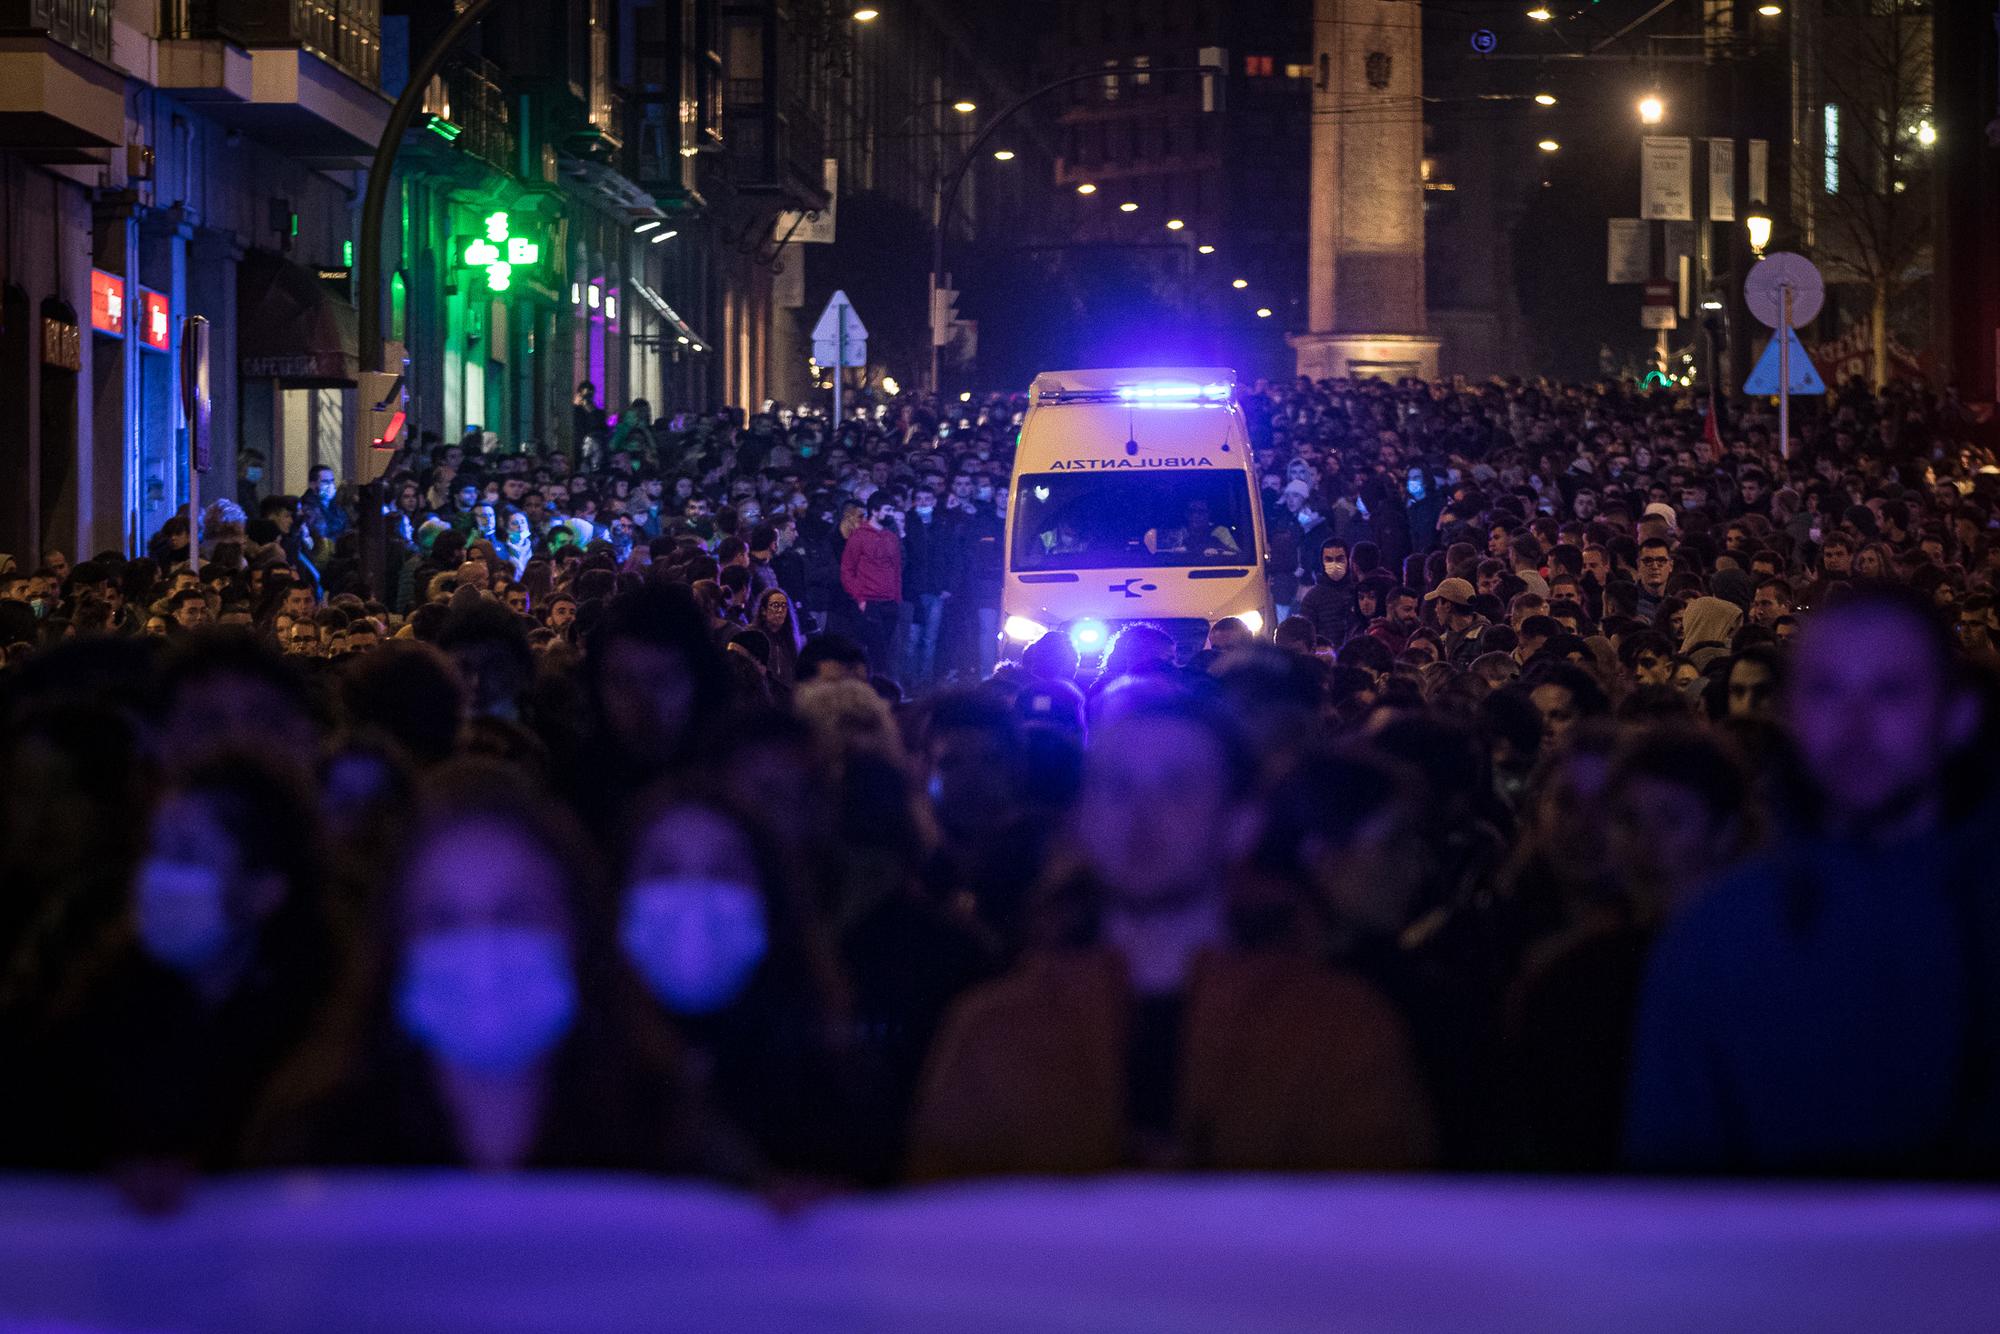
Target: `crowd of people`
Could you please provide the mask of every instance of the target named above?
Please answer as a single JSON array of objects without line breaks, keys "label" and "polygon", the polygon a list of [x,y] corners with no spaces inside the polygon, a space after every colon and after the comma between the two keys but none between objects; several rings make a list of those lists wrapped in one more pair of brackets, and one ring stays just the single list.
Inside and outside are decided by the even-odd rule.
[{"label": "crowd of people", "polygon": [[[1059,632],[998,658],[1003,510],[1022,397],[887,400],[834,423],[809,411],[606,419],[581,392],[576,457],[471,434],[407,446],[366,491],[315,468],[303,497],[244,491],[168,522],[144,554],[0,561],[0,1060],[0,1167],[112,1174],[140,1204],[168,1207],[206,1173],[298,1164],[593,1168],[695,1174],[782,1193],[1013,1172],[1399,1169],[1985,1175],[2000,1159],[2000,903],[1991,866],[2000,469],[1953,397],[1846,386],[1782,443],[1756,406],[1723,423],[1686,397],[1618,384],[1297,382],[1244,387],[1279,618],[1268,637],[1224,620],[1198,652],[1139,622],[1087,660]],[[390,559],[371,581],[360,529],[380,523]]]}]

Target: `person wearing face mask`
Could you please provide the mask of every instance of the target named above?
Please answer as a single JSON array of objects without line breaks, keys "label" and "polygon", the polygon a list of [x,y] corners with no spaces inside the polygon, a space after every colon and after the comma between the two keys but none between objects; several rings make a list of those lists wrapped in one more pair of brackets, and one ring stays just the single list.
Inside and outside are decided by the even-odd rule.
[{"label": "person wearing face mask", "polygon": [[863,1169],[846,1013],[836,966],[797,889],[776,858],[778,845],[750,816],[718,796],[661,792],[642,802],[632,830],[618,924],[622,961],[676,1036],[697,1094],[774,1171],[854,1178]]},{"label": "person wearing face mask", "polygon": [[334,931],[322,904],[312,797],[302,774],[245,753],[223,751],[189,769],[164,793],[152,811],[147,840],[129,881],[130,932],[108,957],[82,966],[74,976],[91,981],[51,1043],[52,1073],[47,1081],[24,1080],[16,1089],[48,1091],[57,1112],[40,1147],[50,1166],[118,1172],[120,1182],[143,1207],[174,1206],[193,1174],[238,1166],[241,1141],[258,1096],[305,1040],[337,961]]},{"label": "person wearing face mask", "polygon": [[354,520],[351,510],[337,499],[337,484],[333,468],[320,464],[309,471],[307,491],[300,503],[300,522],[308,534],[312,548],[323,563],[335,543],[352,529]]},{"label": "person wearing face mask", "polygon": [[526,568],[534,553],[534,539],[527,515],[517,510],[509,513],[507,518],[504,539],[500,549],[500,554],[513,570],[514,577],[518,580],[524,576]]},{"label": "person wearing face mask", "polygon": [[1298,612],[1312,622],[1317,635],[1337,647],[1345,642],[1354,629],[1357,616],[1355,592],[1357,582],[1351,572],[1349,547],[1343,539],[1329,538],[1320,546],[1320,570],[1318,579],[1306,593],[1299,604]]},{"label": "person wearing face mask", "polygon": [[902,517],[895,503],[886,497],[871,497],[864,522],[849,534],[840,559],[840,584],[860,614],[857,626],[873,672],[888,675],[896,669],[893,649],[902,606],[904,549],[899,533]]},{"label": "person wearing face mask", "polygon": [[728,1136],[711,1134],[712,1121],[689,1096],[640,996],[617,984],[615,925],[593,906],[589,844],[546,799],[504,768],[472,761],[437,773],[384,904],[385,948],[365,992],[348,1001],[273,1086],[253,1125],[249,1158],[260,1165],[444,1166],[501,1172],[533,1167],[650,1172],[707,1171],[742,1180],[755,1175],[755,1157]]}]

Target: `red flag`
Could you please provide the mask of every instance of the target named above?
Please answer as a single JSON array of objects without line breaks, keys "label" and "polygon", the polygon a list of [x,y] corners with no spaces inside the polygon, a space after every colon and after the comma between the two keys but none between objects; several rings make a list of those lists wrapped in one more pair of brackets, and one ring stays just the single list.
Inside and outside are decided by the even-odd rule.
[{"label": "red flag", "polygon": [[1709,405],[1705,423],[1703,437],[1708,449],[1711,462],[1722,460],[1726,452],[1720,433],[1718,407],[1713,387],[1709,395]]}]

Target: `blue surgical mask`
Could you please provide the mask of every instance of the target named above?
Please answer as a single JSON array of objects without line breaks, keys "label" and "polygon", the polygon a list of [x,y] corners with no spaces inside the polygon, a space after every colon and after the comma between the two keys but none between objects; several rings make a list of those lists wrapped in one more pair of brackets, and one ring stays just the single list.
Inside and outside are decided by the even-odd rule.
[{"label": "blue surgical mask", "polygon": [[708,1015],[727,1007],[742,994],[768,950],[768,932],[762,899],[755,888],[739,883],[702,877],[679,876],[651,879],[637,884],[628,895],[621,933],[624,950],[653,993],[669,1010],[688,1015]]},{"label": "blue surgical mask", "polygon": [[522,927],[474,926],[426,934],[415,939],[408,948],[397,1001],[401,1027],[443,1064],[486,1075],[504,1076],[522,1073],[552,1050],[573,1025],[578,1007],[577,985],[563,938],[552,930]]},{"label": "blue surgical mask", "polygon": [[921,519],[928,520],[934,515],[934,507],[928,506],[919,506],[914,508],[914,513]]},{"label": "blue surgical mask", "polygon": [[135,912],[140,945],[150,957],[179,972],[196,972],[218,959],[230,944],[234,934],[224,901],[224,881],[220,872],[205,865],[150,858],[139,867],[135,881]]},{"label": "blue surgical mask", "polygon": [[252,466],[245,469],[244,475],[246,480],[254,483],[262,480],[265,471],[260,467]]}]

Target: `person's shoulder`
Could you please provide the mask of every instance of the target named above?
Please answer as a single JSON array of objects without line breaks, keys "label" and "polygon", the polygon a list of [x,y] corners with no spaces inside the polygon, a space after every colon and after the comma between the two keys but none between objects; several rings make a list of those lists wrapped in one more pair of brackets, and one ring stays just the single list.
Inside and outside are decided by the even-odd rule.
[{"label": "person's shoulder", "polygon": [[1786,887],[1801,874],[1805,849],[1787,845],[1764,851],[1715,876],[1662,931],[1655,957],[1661,966],[1699,964],[1706,970],[1760,970],[1760,960],[1782,940]]}]

